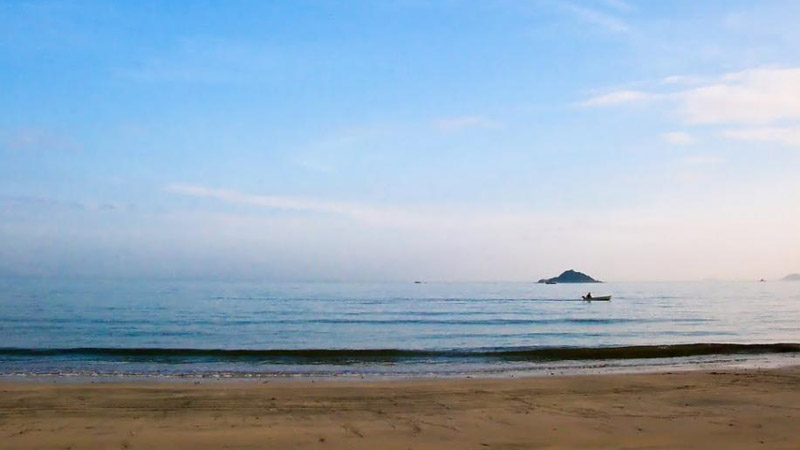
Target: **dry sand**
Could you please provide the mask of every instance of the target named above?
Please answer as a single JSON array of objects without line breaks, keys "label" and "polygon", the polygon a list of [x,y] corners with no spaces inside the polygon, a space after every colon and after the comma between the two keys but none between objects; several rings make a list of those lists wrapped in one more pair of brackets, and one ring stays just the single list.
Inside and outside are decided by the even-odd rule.
[{"label": "dry sand", "polygon": [[800,448],[800,368],[769,370],[578,376],[541,378],[380,381],[328,381],[212,382],[192,383],[82,384],[7,382],[0,384],[0,449],[159,449],[256,449],[404,449],[661,448],[733,449],[738,448]]}]

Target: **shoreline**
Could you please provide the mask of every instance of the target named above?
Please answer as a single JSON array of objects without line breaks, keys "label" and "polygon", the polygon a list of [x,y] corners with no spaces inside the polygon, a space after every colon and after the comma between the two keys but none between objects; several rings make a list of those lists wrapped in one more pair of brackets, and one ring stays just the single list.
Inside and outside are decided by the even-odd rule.
[{"label": "shoreline", "polygon": [[163,348],[0,348],[0,379],[48,378],[109,379],[192,379],[227,378],[240,379],[311,378],[319,379],[338,378],[400,379],[441,378],[501,378],[505,377],[619,373],[649,373],[670,370],[692,370],[738,368],[774,368],[800,364],[800,343],[708,343],[591,347],[522,347],[424,350],[402,349],[305,349],[288,350]]},{"label": "shoreline", "polygon": [[286,379],[257,382],[214,382],[33,383],[0,381],[0,432],[5,437],[0,447],[10,449],[37,448],[335,448],[441,449],[484,448],[510,449],[533,448],[797,448],[800,442],[796,432],[800,419],[800,366],[773,369],[728,370],[506,378],[371,380],[338,380]]},{"label": "shoreline", "polygon": [[168,372],[163,369],[137,372],[130,368],[133,364],[110,361],[105,363],[105,371],[80,366],[58,371],[27,371],[23,370],[0,372],[0,382],[25,383],[112,383],[145,382],[160,383],[206,381],[252,382],[278,380],[368,380],[372,381],[389,380],[430,380],[489,379],[583,375],[596,376],[619,374],[641,374],[671,372],[688,372],[710,370],[776,369],[800,365],[800,352],[706,354],[678,357],[651,358],[564,360],[525,362],[481,362],[459,363],[435,362],[409,363],[378,363],[341,365],[321,364],[297,365],[264,365],[255,370],[238,370],[210,369],[208,365],[198,369],[192,364],[167,364]]}]

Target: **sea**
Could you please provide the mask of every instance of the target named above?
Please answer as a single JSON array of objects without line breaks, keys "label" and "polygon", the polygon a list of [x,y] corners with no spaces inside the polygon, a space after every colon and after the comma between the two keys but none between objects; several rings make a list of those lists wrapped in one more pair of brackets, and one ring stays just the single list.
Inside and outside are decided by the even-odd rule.
[{"label": "sea", "polygon": [[[126,377],[166,379],[312,377],[360,378],[369,377],[470,377],[683,370],[720,367],[767,367],[800,364],[800,282],[699,282],[568,284],[548,285],[525,282],[272,283],[268,282],[104,280],[93,279],[1,278],[0,283],[0,377],[121,379]],[[590,290],[594,296],[613,295],[610,302],[584,302],[580,298]]]}]

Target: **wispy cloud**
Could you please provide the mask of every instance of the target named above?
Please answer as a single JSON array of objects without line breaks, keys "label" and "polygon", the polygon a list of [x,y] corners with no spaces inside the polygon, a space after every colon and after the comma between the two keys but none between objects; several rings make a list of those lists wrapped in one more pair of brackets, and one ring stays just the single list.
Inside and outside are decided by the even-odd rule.
[{"label": "wispy cloud", "polygon": [[389,225],[398,225],[402,226],[422,223],[426,221],[425,217],[398,208],[384,207],[377,207],[353,203],[329,201],[290,196],[264,195],[244,193],[236,190],[215,188],[188,184],[172,184],[165,187],[168,192],[192,197],[212,199],[228,203],[247,205],[278,210],[346,216],[359,221]]},{"label": "wispy cloud", "polygon": [[445,118],[434,121],[434,127],[441,131],[449,132],[460,131],[466,129],[497,129],[502,128],[502,124],[499,122],[479,116],[464,116],[462,117]]},{"label": "wispy cloud", "polygon": [[346,164],[344,160],[348,158],[358,158],[368,151],[373,151],[381,147],[383,143],[394,139],[398,136],[409,134],[408,127],[401,124],[393,123],[366,123],[358,126],[350,126],[335,130],[321,136],[310,136],[309,140],[304,143],[292,152],[288,162],[304,170],[319,173],[333,173],[339,171]]},{"label": "wispy cloud", "polygon": [[[600,10],[579,5],[569,2],[562,1],[557,3],[560,9],[568,12],[582,22],[602,29],[614,33],[626,33],[630,31],[629,25],[623,20],[617,16]],[[606,4],[619,11],[626,3],[618,1],[611,1]]]},{"label": "wispy cloud", "polygon": [[637,103],[649,100],[655,98],[654,94],[642,91],[632,90],[621,90],[591,97],[579,103],[579,106],[586,107],[598,107],[619,105],[624,104]]},{"label": "wispy cloud", "polygon": [[[668,102],[678,113],[684,122],[698,125],[721,124],[734,124],[757,125],[783,120],[800,120],[800,68],[773,68],[769,69],[754,69],[725,74],[719,77],[701,82],[695,78],[691,81],[700,82],[699,86],[667,92],[653,90],[649,91],[621,90],[590,98],[580,103],[583,106],[598,107],[632,103],[650,99],[659,99]],[[661,84],[684,85],[690,79],[673,76],[661,81]]]},{"label": "wispy cloud", "polygon": [[0,145],[10,150],[17,151],[32,151],[36,152],[57,151],[80,151],[83,149],[82,145],[69,137],[40,128],[23,128],[4,132],[0,129]]},{"label": "wispy cloud", "polygon": [[227,202],[265,207],[274,209],[326,213],[333,213],[357,216],[371,209],[358,206],[339,203],[325,202],[309,199],[288,196],[258,195],[248,194],[229,189],[222,189],[186,184],[171,184],[165,189],[169,192],[193,197],[210,198]]},{"label": "wispy cloud", "polygon": [[705,79],[700,77],[688,75],[670,75],[672,76],[667,76],[659,80],[658,84],[665,85],[692,85],[701,83],[707,79]]},{"label": "wispy cloud", "polygon": [[602,3],[609,7],[625,13],[633,11],[634,7],[626,1],[622,0],[602,0]]},{"label": "wispy cloud", "polygon": [[666,142],[673,145],[684,146],[693,145],[697,140],[691,135],[685,132],[677,131],[673,132],[669,132],[661,134],[661,139]]},{"label": "wispy cloud", "polygon": [[0,195],[0,204],[6,211],[10,211],[14,210],[43,211],[50,213],[54,211],[72,211],[95,212],[126,211],[134,210],[135,206],[131,204],[125,205],[119,202],[77,201],[64,201],[51,198],[34,196],[8,196]]},{"label": "wispy cloud", "polygon": [[790,127],[760,127],[724,130],[719,134],[725,138],[744,141],[765,142],[775,142],[787,146],[800,147],[800,126],[792,126]]},{"label": "wispy cloud", "polygon": [[219,39],[184,38],[167,47],[163,53],[143,59],[134,65],[118,70],[118,74],[122,77],[141,82],[167,82],[213,84],[263,82],[273,80],[279,77],[278,73],[290,63],[292,56],[275,48],[243,41]]},{"label": "wispy cloud", "polygon": [[463,229],[467,223],[474,227],[494,228],[501,226],[538,223],[543,224],[552,219],[542,215],[524,212],[516,213],[499,213],[488,210],[477,211],[473,208],[464,210],[453,209],[443,205],[408,207],[385,205],[378,206],[359,203],[341,202],[291,196],[280,196],[244,193],[237,190],[216,188],[189,184],[172,184],[165,187],[168,193],[198,198],[204,198],[232,204],[247,205],[268,209],[304,213],[310,213],[346,217],[363,224],[385,228],[405,228],[434,230]]}]

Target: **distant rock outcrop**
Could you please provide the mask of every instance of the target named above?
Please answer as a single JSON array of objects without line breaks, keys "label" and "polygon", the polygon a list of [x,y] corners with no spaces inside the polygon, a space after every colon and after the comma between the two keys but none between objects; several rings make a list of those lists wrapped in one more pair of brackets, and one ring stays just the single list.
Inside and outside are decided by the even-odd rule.
[{"label": "distant rock outcrop", "polygon": [[800,281],[800,274],[796,273],[792,274],[790,274],[783,278],[782,277],[782,281]]},{"label": "distant rock outcrop", "polygon": [[601,281],[595,279],[583,273],[577,271],[571,270],[567,270],[560,275],[556,277],[547,279],[542,279],[537,282],[540,283],[547,284],[568,283],[601,283]]}]

